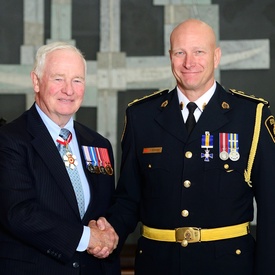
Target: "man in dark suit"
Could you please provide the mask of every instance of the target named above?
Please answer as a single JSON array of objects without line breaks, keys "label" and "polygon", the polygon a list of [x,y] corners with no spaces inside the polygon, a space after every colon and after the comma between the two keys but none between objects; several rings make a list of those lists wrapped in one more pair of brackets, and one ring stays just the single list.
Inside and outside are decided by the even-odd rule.
[{"label": "man in dark suit", "polygon": [[1,128],[0,137],[0,273],[4,275],[63,275],[74,274],[89,275],[120,274],[119,259],[114,255],[107,257],[117,245],[118,237],[110,226],[104,231],[98,229],[95,220],[100,216],[104,215],[111,202],[111,197],[115,189],[113,170],[114,162],[111,144],[108,140],[96,132],[73,120],[73,116],[79,108],[84,96],[86,73],[86,62],[79,50],[73,46],[60,42],[42,46],[37,52],[35,65],[31,75],[35,96],[35,102],[32,107],[17,119]]},{"label": "man in dark suit", "polygon": [[[275,164],[275,140],[274,129],[275,121],[265,100],[233,90],[227,91],[215,81],[214,72],[220,62],[221,50],[216,44],[214,32],[210,26],[199,20],[190,19],[177,26],[171,34],[171,41],[170,55],[172,70],[177,82],[176,88],[170,91],[161,91],[130,103],[126,113],[126,122],[122,140],[122,152],[121,172],[116,191],[116,202],[108,213],[108,220],[119,236],[121,244],[135,228],[139,220],[142,224],[142,235],[139,239],[136,255],[135,268],[136,275],[165,275],[169,274],[178,275],[230,275],[275,274],[275,241],[274,237],[275,223],[275,182],[274,178]],[[257,232],[256,243],[249,231],[249,224],[253,219],[253,198],[257,201]]]}]

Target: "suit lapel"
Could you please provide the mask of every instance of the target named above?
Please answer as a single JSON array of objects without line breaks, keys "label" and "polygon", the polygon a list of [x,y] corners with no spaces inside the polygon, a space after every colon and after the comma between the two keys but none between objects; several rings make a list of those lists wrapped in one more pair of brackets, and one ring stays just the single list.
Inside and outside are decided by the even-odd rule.
[{"label": "suit lapel", "polygon": [[30,110],[28,114],[28,131],[32,134],[33,138],[32,144],[34,148],[40,156],[44,161],[45,165],[56,181],[56,184],[59,185],[63,195],[64,195],[68,202],[79,217],[78,207],[73,188],[71,184],[70,179],[63,162],[58,151],[54,142],[42,120],[36,110],[35,106],[33,105]]}]

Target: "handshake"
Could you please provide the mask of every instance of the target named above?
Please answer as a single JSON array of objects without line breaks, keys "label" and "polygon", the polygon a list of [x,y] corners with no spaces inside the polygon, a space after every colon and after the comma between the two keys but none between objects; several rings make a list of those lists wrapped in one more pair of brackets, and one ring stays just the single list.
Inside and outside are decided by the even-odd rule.
[{"label": "handshake", "polygon": [[87,249],[87,252],[95,257],[103,259],[109,256],[117,246],[119,238],[114,229],[108,222],[105,218],[101,217],[97,220],[98,221],[92,220],[90,221],[88,225],[90,228],[90,238],[89,245]]}]

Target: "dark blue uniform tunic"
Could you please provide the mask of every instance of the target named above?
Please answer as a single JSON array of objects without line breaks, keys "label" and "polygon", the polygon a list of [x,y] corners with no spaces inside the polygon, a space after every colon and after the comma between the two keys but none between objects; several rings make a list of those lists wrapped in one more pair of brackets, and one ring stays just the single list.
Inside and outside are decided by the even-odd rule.
[{"label": "dark blue uniform tunic", "polygon": [[[133,103],[127,108],[125,130],[122,141],[122,153],[121,173],[116,193],[116,202],[110,212],[110,221],[118,233],[122,243],[139,221],[146,226],[159,229],[174,229],[180,227],[218,228],[253,221],[253,197],[257,202],[257,243],[250,234],[225,240],[191,243],[184,247],[180,243],[156,241],[140,236],[136,258],[136,275],[190,275],[228,275],[275,274],[275,180],[274,175],[275,165],[274,120],[267,103],[263,100],[226,91],[217,83],[216,91],[206,106],[192,133],[188,136],[182,116],[176,89],[158,93]],[[234,159],[224,160],[220,158],[221,133],[232,134],[239,156]],[[255,128],[256,110],[259,103],[264,105],[258,117],[260,121],[260,135],[255,147],[252,143]],[[202,139],[206,133],[210,134],[212,145],[206,157]],[[249,182],[245,181],[244,173],[248,167],[249,155],[253,164]],[[255,157],[251,157],[251,146],[255,149]]]}]

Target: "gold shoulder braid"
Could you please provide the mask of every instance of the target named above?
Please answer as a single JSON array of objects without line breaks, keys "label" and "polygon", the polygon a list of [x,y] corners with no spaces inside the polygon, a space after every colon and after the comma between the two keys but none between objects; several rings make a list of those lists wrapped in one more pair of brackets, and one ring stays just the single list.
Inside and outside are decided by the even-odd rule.
[{"label": "gold shoulder braid", "polygon": [[250,99],[251,99],[258,102],[262,102],[264,104],[269,106],[269,102],[262,98],[257,97],[253,95],[248,95],[246,94],[242,91],[241,91],[234,89],[230,89],[228,90],[234,94]]},{"label": "gold shoulder braid", "polygon": [[[229,89],[230,92],[234,95],[238,95],[254,101],[258,102],[256,110],[256,115],[254,129],[253,137],[252,141],[249,155],[248,160],[247,167],[244,172],[244,176],[245,180],[249,187],[252,187],[251,174],[254,161],[258,144],[260,133],[261,128],[262,110],[264,105],[267,105],[269,108],[269,102],[265,100],[262,98],[255,97],[254,95],[248,95],[241,91],[238,91],[234,89]],[[268,122],[272,120],[268,118],[265,123],[268,130],[269,130],[267,123],[271,124],[271,121],[270,123]]]},{"label": "gold shoulder braid", "polygon": [[244,177],[249,187],[252,187],[251,176],[252,169],[258,143],[260,134],[261,125],[262,113],[262,109],[264,105],[263,103],[259,103],[257,106],[256,113],[256,117],[255,121],[253,137],[250,151],[248,160],[247,167],[244,172]]},{"label": "gold shoulder braid", "polygon": [[[163,89],[165,90],[160,90],[153,93],[154,94],[147,95],[139,99],[136,99],[129,103],[128,106],[129,107],[135,104],[136,103],[137,103],[149,98],[152,98],[159,95],[160,96],[165,93],[168,93],[169,91],[169,89]],[[127,116],[125,116],[124,121],[124,128],[122,133],[121,140],[122,142],[125,133],[127,122]]]},{"label": "gold shoulder braid", "polygon": [[161,95],[165,93],[169,92],[169,89],[165,89],[163,90],[157,91],[149,95],[147,95],[139,99],[136,99],[129,103],[128,105],[129,107],[135,104],[136,103],[137,103],[146,99],[154,97],[158,95],[160,96]]}]

